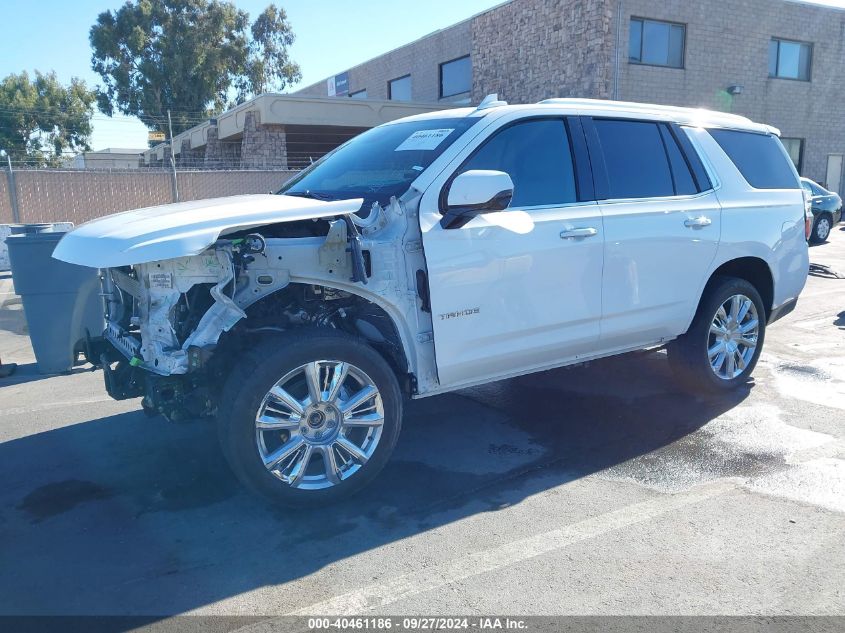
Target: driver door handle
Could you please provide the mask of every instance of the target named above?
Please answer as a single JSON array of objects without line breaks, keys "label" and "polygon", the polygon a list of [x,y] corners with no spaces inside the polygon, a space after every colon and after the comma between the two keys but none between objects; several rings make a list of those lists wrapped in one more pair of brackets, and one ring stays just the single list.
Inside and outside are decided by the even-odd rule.
[{"label": "driver door handle", "polygon": [[565,230],[560,233],[560,239],[566,239],[579,238],[595,236],[598,232],[596,228],[588,227],[578,228]]},{"label": "driver door handle", "polygon": [[712,224],[711,218],[704,216],[700,216],[695,218],[690,218],[684,221],[684,226],[692,228],[702,228],[708,226]]}]

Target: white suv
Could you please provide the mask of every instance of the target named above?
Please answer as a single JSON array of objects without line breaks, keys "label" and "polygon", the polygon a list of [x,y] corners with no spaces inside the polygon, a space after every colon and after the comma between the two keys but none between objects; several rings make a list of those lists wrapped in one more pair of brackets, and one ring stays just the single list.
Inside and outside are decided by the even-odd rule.
[{"label": "white suv", "polygon": [[285,184],[280,193],[197,201],[127,212],[91,222],[66,235],[54,252],[58,259],[102,269],[107,325],[102,337],[88,341],[88,356],[103,367],[109,394],[118,399],[142,396],[145,410],[175,419],[216,417],[224,454],[242,483],[278,501],[297,505],[327,502],[351,493],[372,479],[389,459],[400,430],[404,400],[639,349],[668,345],[669,358],[686,384],[703,391],[723,391],[747,380],[761,352],[766,326],[794,308],[808,271],[804,198],[797,174],[774,129],[731,114],[641,104],[562,99],[512,107],[490,96],[480,106],[406,118],[369,130],[338,148]]}]

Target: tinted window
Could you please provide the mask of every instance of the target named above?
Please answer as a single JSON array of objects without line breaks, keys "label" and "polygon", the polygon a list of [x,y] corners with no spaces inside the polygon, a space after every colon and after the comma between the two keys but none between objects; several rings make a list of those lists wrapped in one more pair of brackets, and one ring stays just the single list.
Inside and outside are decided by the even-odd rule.
[{"label": "tinted window", "polygon": [[711,135],[731,159],[749,184],[757,189],[797,189],[799,184],[791,165],[778,138],[772,135],[730,130],[709,130]]},{"label": "tinted window", "polygon": [[669,160],[676,195],[690,195],[698,192],[692,173],[675,139],[672,134],[666,126],[660,125],[660,130]]},{"label": "tinted window", "polygon": [[670,196],[674,195],[674,187],[666,150],[657,124],[646,122],[595,119],[594,124],[601,146],[609,183],[609,198],[636,198]]},{"label": "tinted window", "polygon": [[630,25],[629,48],[629,58],[631,62],[682,68],[683,63],[685,36],[685,25],[637,18],[632,18]]},{"label": "tinted window", "polygon": [[309,195],[331,200],[364,197],[366,206],[375,200],[384,205],[393,196],[398,196],[405,192],[422,171],[462,134],[479,119],[474,117],[428,119],[383,125],[366,131],[325,156],[286,184],[279,193],[294,195]]},{"label": "tinted window", "polygon": [[511,207],[518,207],[566,203],[577,201],[574,170],[566,126],[562,120],[543,119],[523,122],[508,127],[497,133],[480,148],[462,167],[460,172],[476,169],[504,171],[510,175],[514,184],[514,194]]},{"label": "tinted window", "polygon": [[466,56],[459,59],[444,63],[440,65],[440,97],[448,97],[471,91],[471,63],[470,56]]},{"label": "tinted window", "polygon": [[395,79],[388,82],[388,95],[390,100],[406,101],[410,101],[412,97],[411,92],[411,75],[406,75],[406,76]]},{"label": "tinted window", "polygon": [[807,43],[784,40],[774,38],[770,41],[769,52],[769,76],[774,77],[809,81],[811,73],[812,45]]}]

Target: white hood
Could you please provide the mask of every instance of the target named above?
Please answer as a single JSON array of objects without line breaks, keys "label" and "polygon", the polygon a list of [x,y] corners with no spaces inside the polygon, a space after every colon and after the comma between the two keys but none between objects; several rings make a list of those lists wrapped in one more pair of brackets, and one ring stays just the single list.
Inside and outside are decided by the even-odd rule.
[{"label": "white hood", "polygon": [[329,202],[286,195],[259,194],[209,199],[150,207],[115,214],[85,223],[63,237],[55,249],[52,257],[66,262],[96,268],[104,268],[151,262],[199,254],[213,244],[220,236],[234,231],[254,228],[269,224],[350,214],[359,210],[363,203],[361,198]]}]

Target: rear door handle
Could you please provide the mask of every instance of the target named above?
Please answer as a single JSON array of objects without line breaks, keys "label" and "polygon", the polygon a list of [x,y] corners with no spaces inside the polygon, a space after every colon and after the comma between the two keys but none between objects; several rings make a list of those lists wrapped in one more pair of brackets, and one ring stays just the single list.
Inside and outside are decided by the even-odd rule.
[{"label": "rear door handle", "polygon": [[588,227],[578,228],[565,230],[560,233],[560,239],[566,239],[579,238],[595,236],[598,232],[596,228]]},{"label": "rear door handle", "polygon": [[704,216],[698,217],[685,220],[684,225],[691,228],[702,228],[708,226],[712,224],[711,218]]}]

